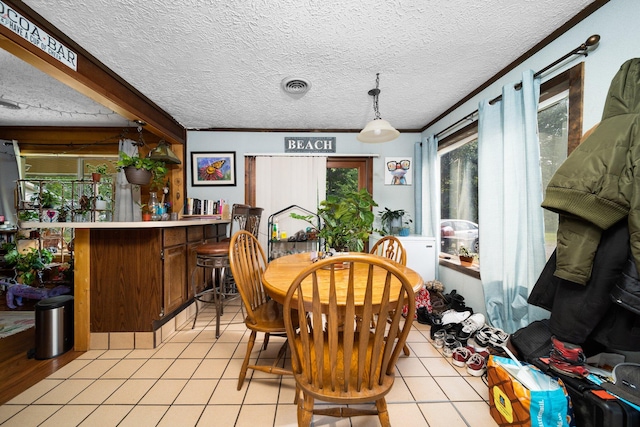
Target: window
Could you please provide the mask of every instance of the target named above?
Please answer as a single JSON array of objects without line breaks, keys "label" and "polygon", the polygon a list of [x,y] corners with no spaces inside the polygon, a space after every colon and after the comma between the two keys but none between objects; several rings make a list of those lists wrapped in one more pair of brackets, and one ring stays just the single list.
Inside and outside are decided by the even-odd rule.
[{"label": "window", "polygon": [[[439,143],[439,153],[441,176],[441,252],[455,256],[463,246],[471,252],[479,253],[478,206],[477,149],[477,121],[444,138]],[[582,122],[582,79],[583,65],[580,64],[542,84],[538,115],[538,121],[543,189],[545,188],[552,176],[571,150],[576,146],[581,136]],[[545,232],[545,245],[548,258],[556,246],[557,215],[544,210]]]}]

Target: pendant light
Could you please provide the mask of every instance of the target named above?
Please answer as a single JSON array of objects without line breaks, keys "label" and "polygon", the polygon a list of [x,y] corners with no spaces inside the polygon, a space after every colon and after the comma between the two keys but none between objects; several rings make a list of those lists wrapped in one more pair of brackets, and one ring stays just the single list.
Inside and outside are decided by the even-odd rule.
[{"label": "pendant light", "polygon": [[389,122],[381,118],[378,105],[378,97],[380,93],[379,84],[379,72],[376,75],[376,85],[375,89],[371,89],[368,94],[373,97],[373,103],[375,115],[374,119],[367,124],[357,137],[358,141],[369,143],[387,142],[395,139],[399,136],[399,132],[389,124]]}]

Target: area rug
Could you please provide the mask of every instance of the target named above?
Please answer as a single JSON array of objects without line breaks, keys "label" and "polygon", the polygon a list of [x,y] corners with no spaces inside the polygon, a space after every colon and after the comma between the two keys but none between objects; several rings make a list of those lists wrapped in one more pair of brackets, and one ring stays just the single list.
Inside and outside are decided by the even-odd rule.
[{"label": "area rug", "polygon": [[14,312],[4,311],[0,311],[0,339],[18,333],[35,326],[35,311],[18,311]]}]

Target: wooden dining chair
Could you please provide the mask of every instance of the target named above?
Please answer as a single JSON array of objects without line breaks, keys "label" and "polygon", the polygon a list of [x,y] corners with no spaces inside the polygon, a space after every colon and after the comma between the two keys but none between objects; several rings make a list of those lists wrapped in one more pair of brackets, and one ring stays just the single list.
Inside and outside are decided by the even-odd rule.
[{"label": "wooden dining chair", "polygon": [[[411,327],[415,309],[414,292],[408,279],[396,266],[370,254],[355,253],[339,257],[349,268],[336,268],[336,260],[329,258],[313,263],[294,279],[284,301],[284,319],[292,359],[293,373],[296,383],[297,417],[299,426],[309,426],[314,414],[344,417],[363,415],[378,415],[382,426],[389,426],[390,422],[385,396],[394,384],[395,364]],[[410,316],[402,323],[401,310],[394,309],[408,303]],[[314,407],[314,399],[337,404],[337,408],[321,405]],[[375,402],[375,408],[355,408],[351,405]],[[365,264],[365,274],[353,272],[357,263]],[[393,312],[391,326],[384,320]],[[374,329],[361,326],[375,324]]]},{"label": "wooden dining chair", "polygon": [[242,230],[233,235],[230,244],[229,254],[230,266],[237,288],[247,312],[244,322],[247,328],[251,331],[244,360],[240,372],[237,389],[241,390],[248,369],[256,370],[279,375],[292,375],[292,371],[277,366],[282,359],[286,351],[286,340],[283,344],[273,365],[249,365],[250,356],[254,346],[258,332],[264,333],[264,340],[263,349],[267,348],[270,336],[274,335],[286,338],[283,316],[282,305],[268,297],[262,285],[262,276],[266,267],[266,259],[263,249],[255,236],[250,231]]},{"label": "wooden dining chair", "polygon": [[[370,252],[371,254],[375,254],[392,260],[406,266],[406,252],[402,243],[397,237],[391,235],[387,235],[378,240],[372,248]],[[410,350],[406,342],[403,347],[403,351],[406,356],[410,356]]]}]

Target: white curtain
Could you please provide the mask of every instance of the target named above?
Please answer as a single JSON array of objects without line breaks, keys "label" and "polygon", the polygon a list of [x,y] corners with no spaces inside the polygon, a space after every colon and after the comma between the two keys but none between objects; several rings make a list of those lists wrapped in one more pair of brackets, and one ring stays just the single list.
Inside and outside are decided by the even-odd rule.
[{"label": "white curtain", "polygon": [[[420,182],[420,189],[416,188],[415,199],[416,215],[416,234],[435,237],[438,248],[436,251],[436,258],[439,253],[440,231],[440,174],[437,150],[438,148],[438,139],[434,134],[427,137],[423,137],[422,143],[417,143],[414,150],[416,159],[418,159],[417,170],[420,175],[420,179],[414,180],[417,188]],[[438,277],[438,269],[436,269],[436,280]],[[439,260],[435,259],[436,265]]]},{"label": "white curtain", "polygon": [[[311,156],[307,157],[297,156],[293,157],[281,156],[257,156],[256,161],[256,206],[264,208],[259,235],[259,241],[267,251],[267,237],[269,233],[267,229],[268,217],[272,214],[293,205],[297,205],[316,214],[319,202],[326,198],[326,156]],[[296,230],[306,228],[305,223],[289,218],[288,214],[278,218],[280,229],[291,233]]]},{"label": "white curtain", "polygon": [[[119,171],[116,176],[116,180],[115,185],[116,189],[115,194],[115,221],[119,221],[132,222],[141,220],[141,211],[139,204],[141,200],[140,189],[138,185],[129,184],[126,178],[124,171]],[[119,151],[123,152],[130,156],[134,156],[138,155],[138,147],[135,142],[129,139],[121,139],[119,142]]]},{"label": "white curtain", "polygon": [[523,72],[522,89],[517,91],[512,83],[503,87],[502,100],[492,105],[486,99],[479,104],[478,164],[479,196],[480,269],[489,323],[509,333],[547,316],[546,312],[527,303],[527,298],[545,264],[543,212],[541,207],[542,189],[537,121],[540,80],[533,78],[533,71]]}]

